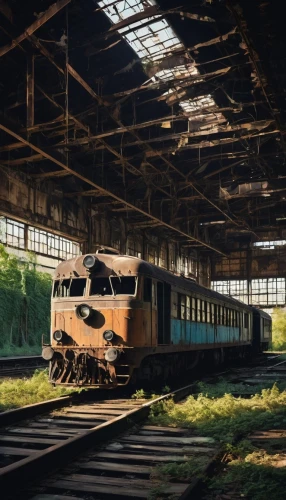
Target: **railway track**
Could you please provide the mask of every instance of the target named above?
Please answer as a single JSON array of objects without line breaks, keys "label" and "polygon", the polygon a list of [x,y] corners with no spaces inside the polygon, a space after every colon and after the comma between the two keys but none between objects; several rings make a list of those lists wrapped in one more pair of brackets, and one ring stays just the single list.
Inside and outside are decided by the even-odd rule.
[{"label": "railway track", "polygon": [[[185,499],[198,488],[199,480],[195,480],[191,483],[166,479],[161,482],[158,466],[173,463],[186,464],[191,460],[200,464],[202,474],[210,469],[220,451],[217,444],[212,438],[195,434],[191,429],[148,426],[145,421],[156,404],[172,396],[177,402],[196,391],[196,384],[192,384],[152,401],[136,400],[124,397],[117,399],[109,399],[115,394],[107,391],[102,400],[91,402],[70,396],[49,402],[3,413],[0,418],[0,490],[5,492],[5,500],[65,500],[143,498],[157,498],[171,495],[173,499]],[[238,368],[225,373],[226,378],[235,383],[242,383],[251,388],[252,381],[286,381],[286,372],[284,362],[280,365],[277,359],[265,366]]]},{"label": "railway track", "polygon": [[48,367],[48,363],[40,356],[16,356],[14,357],[0,357],[0,378],[7,378],[24,376],[31,375],[35,369],[43,369]]},{"label": "railway track", "polygon": [[[212,461],[217,452],[216,446],[211,438],[196,436],[186,429],[155,428],[144,424],[153,406],[172,396],[178,401],[194,391],[196,385],[192,384],[151,401],[127,399],[106,399],[95,402],[73,402],[71,397],[68,405],[61,408],[55,408],[51,413],[34,416],[32,420],[26,420],[7,426],[11,412],[0,424],[4,425],[0,431],[0,490],[6,492],[6,499],[39,498],[39,494],[35,494],[35,489],[23,491],[27,485],[72,461],[73,474],[65,470],[41,483],[39,487],[41,498],[66,498],[67,490],[80,499],[88,493],[105,498],[148,498],[152,492],[161,487],[161,482],[150,473],[158,465],[171,462],[185,463],[192,457],[203,457],[206,464]],[[187,482],[168,483],[164,486],[177,498],[181,498],[189,486]],[[38,412],[33,404],[32,413]],[[79,461],[76,457],[83,453]],[[54,406],[60,401],[54,400]],[[21,416],[18,410],[17,420]],[[85,452],[93,447],[92,452]],[[46,411],[42,406],[40,412]],[[65,405],[67,400],[60,403]]]}]

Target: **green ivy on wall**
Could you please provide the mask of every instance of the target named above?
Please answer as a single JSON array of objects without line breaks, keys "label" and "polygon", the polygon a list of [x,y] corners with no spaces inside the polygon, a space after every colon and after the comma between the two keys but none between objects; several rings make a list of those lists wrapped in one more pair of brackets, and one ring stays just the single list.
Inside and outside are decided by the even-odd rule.
[{"label": "green ivy on wall", "polygon": [[40,349],[42,334],[48,337],[50,326],[50,302],[52,278],[49,274],[36,271],[35,257],[29,256],[31,262],[19,262],[17,258],[7,253],[3,245],[0,245],[0,351],[6,351],[13,352],[13,347],[17,348],[28,347]]}]

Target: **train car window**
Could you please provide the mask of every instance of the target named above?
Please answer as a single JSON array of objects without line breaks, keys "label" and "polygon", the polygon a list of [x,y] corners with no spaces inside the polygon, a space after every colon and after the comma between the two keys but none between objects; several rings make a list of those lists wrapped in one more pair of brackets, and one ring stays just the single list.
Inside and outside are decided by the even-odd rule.
[{"label": "train car window", "polygon": [[197,321],[200,322],[201,322],[201,300],[199,299],[197,299]]},{"label": "train car window", "polygon": [[244,328],[247,329],[249,328],[248,314],[246,313],[244,313]]},{"label": "train car window", "polygon": [[215,319],[216,313],[215,308],[216,310],[216,305],[212,303],[211,304],[211,324],[215,324]]},{"label": "train car window", "polygon": [[186,296],[184,295],[180,295],[180,318],[182,319],[186,319]]},{"label": "train car window", "polygon": [[192,321],[196,321],[196,299],[194,298],[192,298]]},{"label": "train car window", "polygon": [[221,307],[222,306],[218,305],[216,307],[216,313],[217,311],[216,318],[216,324],[218,324],[219,326],[221,319]]},{"label": "train car window", "polygon": [[172,292],[171,295],[171,314],[173,318],[177,318],[178,316],[178,296],[177,292]]},{"label": "train car window", "polygon": [[220,306],[220,325],[224,325],[224,307],[222,306]]},{"label": "train car window", "polygon": [[264,319],[264,338],[270,338],[270,334],[271,326],[270,321],[266,319]]},{"label": "train car window", "polygon": [[144,302],[151,302],[152,296],[152,282],[151,278],[145,278],[144,281],[144,285],[143,298]]},{"label": "train car window", "polygon": [[57,297],[61,298],[66,297],[79,297],[85,295],[86,287],[86,278],[75,278],[73,279],[57,280],[54,282],[53,297]]},{"label": "train car window", "polygon": [[227,324],[226,315],[226,308],[223,306],[221,306],[222,314],[222,323],[220,324],[225,325]]},{"label": "train car window", "polygon": [[230,326],[233,327],[233,310],[230,310]]},{"label": "train car window", "polygon": [[108,277],[104,277],[98,278],[92,278],[91,282],[90,291],[90,295],[97,295],[102,296],[109,295],[113,295],[113,294],[110,281]]},{"label": "train car window", "polygon": [[111,282],[115,297],[117,295],[135,295],[137,278],[134,276],[125,276],[123,277],[111,277]]},{"label": "train car window", "polygon": [[152,304],[153,306],[157,306],[157,298],[156,287],[156,283],[154,282],[152,282]]},{"label": "train car window", "polygon": [[191,318],[191,300],[189,296],[186,296],[186,318],[189,322]]},{"label": "train car window", "polygon": [[208,301],[206,304],[207,308],[207,323],[211,323],[211,313],[210,309],[211,305]]},{"label": "train car window", "polygon": [[233,326],[236,327],[237,327],[237,313],[234,309],[233,314]]},{"label": "train car window", "polygon": [[201,321],[204,322],[206,321],[206,317],[205,304],[206,304],[205,301],[202,300],[201,303]]}]

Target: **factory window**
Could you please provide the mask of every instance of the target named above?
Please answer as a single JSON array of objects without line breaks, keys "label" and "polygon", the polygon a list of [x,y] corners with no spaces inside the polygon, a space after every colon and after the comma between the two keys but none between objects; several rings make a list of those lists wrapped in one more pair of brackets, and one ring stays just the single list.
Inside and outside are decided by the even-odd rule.
[{"label": "factory window", "polygon": [[196,321],[196,299],[194,298],[192,298],[192,321]]},{"label": "factory window", "polygon": [[128,236],[127,241],[127,255],[134,256],[138,258],[142,258],[142,242],[140,236]]},{"label": "factory window", "polygon": [[54,283],[53,293],[53,297],[61,297],[59,298],[68,297],[77,297],[84,296],[86,291],[86,278],[72,278],[74,279],[56,280]]},{"label": "factory window", "polygon": [[160,248],[159,257],[159,266],[163,268],[167,269],[167,249],[165,244],[163,243]]},{"label": "factory window", "polygon": [[224,295],[228,295],[248,304],[248,293],[247,280],[227,280],[223,281],[211,281],[211,288],[217,292]]},{"label": "factory window", "polygon": [[177,292],[172,292],[171,295],[171,314],[173,318],[177,318],[178,316],[178,296]]},{"label": "factory window", "polygon": [[199,299],[197,299],[197,321],[200,322],[201,322],[201,300]]},{"label": "factory window", "polygon": [[252,280],[251,285],[252,292],[251,301],[252,305],[268,305],[266,306],[285,305],[285,278],[266,278],[264,279],[256,279]]},{"label": "factory window", "polygon": [[[38,253],[64,260],[80,255],[80,247],[78,243],[69,240],[60,236],[57,236],[47,231],[38,229],[32,226],[3,217],[0,220],[0,238],[2,243],[16,248],[25,249]],[[25,230],[27,230],[27,238],[25,242]]]},{"label": "factory window", "polygon": [[28,226],[28,249],[37,253],[45,254],[49,256],[58,258],[59,259],[66,260],[80,255],[80,248],[78,243],[74,242],[62,237],[43,230],[40,230],[32,226]]},{"label": "factory window", "polygon": [[105,277],[107,278],[94,278],[91,280],[90,295],[100,295],[98,296],[112,295],[112,291],[111,284],[109,278]]},{"label": "factory window", "polygon": [[189,320],[191,319],[191,300],[189,296],[187,296],[186,299],[186,319]]},{"label": "factory window", "polygon": [[144,287],[143,298],[144,302],[151,302],[152,294],[152,282],[151,278],[145,278],[144,281]]},{"label": "factory window", "polygon": [[187,277],[188,273],[188,257],[184,254],[183,253],[179,259],[179,269],[180,273]]},{"label": "factory window", "polygon": [[153,264],[156,265],[158,264],[158,252],[156,247],[152,245],[148,244],[148,257],[147,255],[148,262]]},{"label": "factory window", "polygon": [[25,224],[3,217],[1,217],[0,222],[0,241],[4,244],[14,247],[25,249]]},{"label": "factory window", "polygon": [[186,296],[184,295],[180,295],[180,318],[185,320],[186,318]]},{"label": "factory window", "polygon": [[274,247],[285,246],[286,244],[286,240],[278,240],[274,241],[263,241],[255,242],[253,243],[253,247],[258,247],[259,249],[266,250],[271,250],[276,248]]},{"label": "factory window", "polygon": [[133,276],[125,276],[123,277],[111,277],[111,283],[113,291],[115,296],[118,295],[135,295],[137,278]]}]

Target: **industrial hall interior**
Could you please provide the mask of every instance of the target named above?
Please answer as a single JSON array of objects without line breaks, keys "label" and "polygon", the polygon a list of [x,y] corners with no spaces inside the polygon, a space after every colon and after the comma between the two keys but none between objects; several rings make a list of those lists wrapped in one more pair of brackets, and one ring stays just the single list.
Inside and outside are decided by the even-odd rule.
[{"label": "industrial hall interior", "polygon": [[40,271],[51,274],[60,262],[87,253],[104,252],[134,256],[209,288],[271,313],[275,307],[285,307],[286,251],[285,97],[286,79],[284,46],[286,41],[285,21],[277,0],[38,0],[0,0],[0,241],[4,250],[21,262],[33,262]]}]

